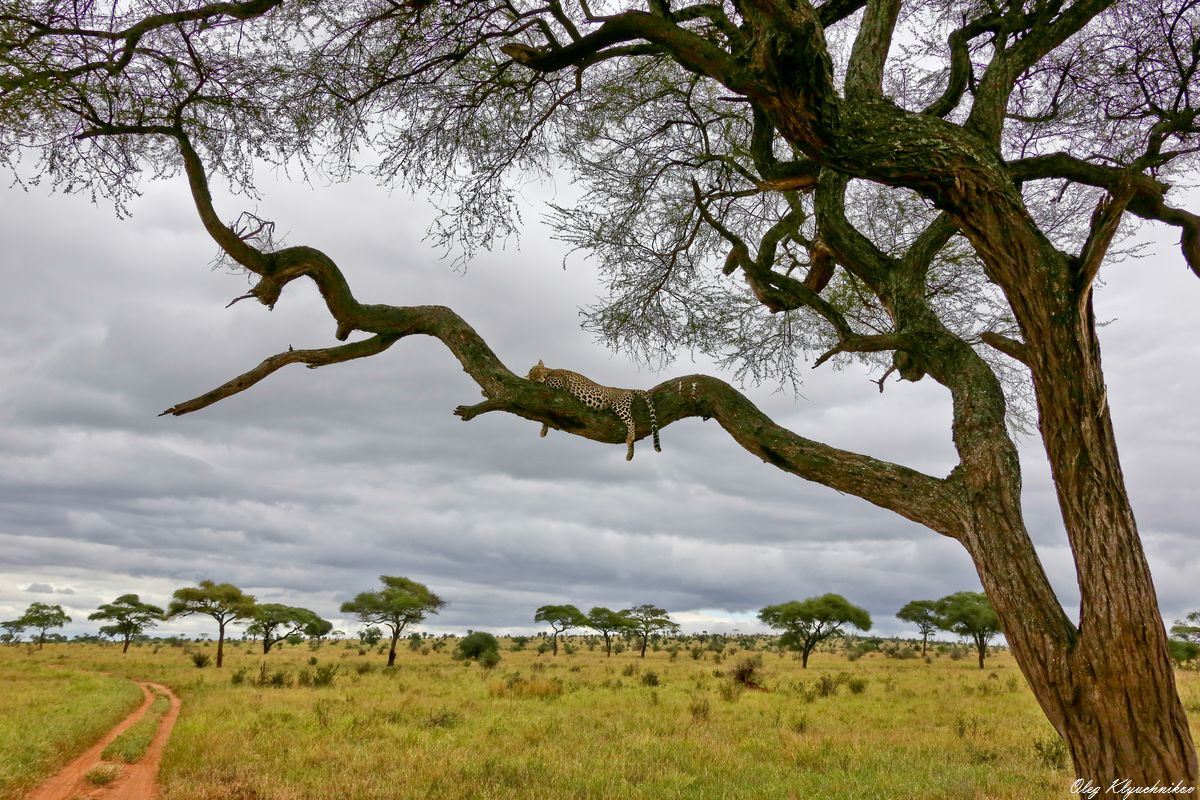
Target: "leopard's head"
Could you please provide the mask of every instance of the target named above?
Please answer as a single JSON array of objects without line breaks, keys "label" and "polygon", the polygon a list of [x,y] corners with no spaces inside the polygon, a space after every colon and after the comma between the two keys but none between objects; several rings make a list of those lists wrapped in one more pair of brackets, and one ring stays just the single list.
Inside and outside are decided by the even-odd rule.
[{"label": "leopard's head", "polygon": [[543,360],[539,360],[539,362],[529,370],[527,378],[532,381],[541,383],[545,382],[550,370],[544,366]]}]

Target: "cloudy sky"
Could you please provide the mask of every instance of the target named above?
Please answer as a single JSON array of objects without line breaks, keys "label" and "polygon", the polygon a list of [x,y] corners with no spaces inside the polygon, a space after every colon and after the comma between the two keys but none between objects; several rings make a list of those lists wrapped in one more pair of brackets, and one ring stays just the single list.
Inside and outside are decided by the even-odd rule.
[{"label": "cloudy sky", "polygon": [[[425,630],[530,631],[536,607],[557,602],[618,607],[648,602],[664,606],[690,630],[758,630],[753,613],[762,605],[834,591],[869,609],[879,633],[911,633],[891,615],[905,602],[980,586],[968,558],[958,544],[858,500],[778,472],[738,448],[712,421],[687,420],[664,429],[661,455],[642,442],[631,464],[622,448],[555,433],[539,440],[538,424],[494,413],[464,424],[450,412],[480,394],[441,344],[429,339],[406,339],[381,356],[313,371],[291,366],[250,391],[186,418],[157,417],[163,409],[215,387],[276,351],[334,344],[332,324],[311,284],[291,284],[274,312],[249,302],[223,307],[247,288],[245,278],[209,268],[215,249],[201,231],[180,181],[149,185],[127,221],[85,199],[7,189],[0,200],[0,620],[17,616],[33,601],[60,603],[75,619],[67,634],[95,630],[86,614],[125,592],[165,606],[173,589],[207,578],[236,583],[263,600],[307,606],[354,632],[337,606],[387,573],[420,579],[449,602]],[[321,247],[339,262],[362,302],[451,305],[480,332],[512,370],[523,373],[540,358],[610,385],[643,386],[699,368],[686,355],[659,375],[613,355],[579,328],[578,308],[590,304],[599,290],[585,262],[563,270],[561,249],[535,224],[506,251],[482,254],[461,274],[421,240],[431,216],[429,203],[359,184],[315,188],[280,184],[256,205],[294,243]],[[1123,463],[1167,621],[1200,607],[1198,372],[1200,283],[1183,266],[1173,230],[1147,228],[1147,257],[1107,268],[1097,302],[1107,375]],[[749,386],[748,394],[779,421],[808,436],[943,475],[953,466],[947,394],[932,382],[890,384],[881,396],[862,371],[825,368],[810,373],[799,398]],[[1060,596],[1073,614],[1078,592],[1039,441],[1024,441],[1027,521]],[[161,631],[208,632],[202,621],[175,621]],[[242,207],[223,200],[220,213],[231,219]],[[529,189],[534,206],[554,189]]]}]

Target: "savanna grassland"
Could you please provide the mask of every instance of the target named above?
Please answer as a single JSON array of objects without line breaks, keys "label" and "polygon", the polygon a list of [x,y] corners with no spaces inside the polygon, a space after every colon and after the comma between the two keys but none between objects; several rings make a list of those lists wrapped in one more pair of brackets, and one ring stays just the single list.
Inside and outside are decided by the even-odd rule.
[{"label": "savanna grassland", "polygon": [[[1064,753],[1008,654],[995,654],[981,672],[972,657],[898,660],[873,652],[851,662],[842,654],[818,652],[804,671],[791,654],[751,652],[732,647],[694,659],[688,650],[648,652],[644,661],[632,650],[606,658],[602,648],[555,656],[503,646],[501,663],[491,670],[451,659],[453,644],[436,651],[427,639],[422,650],[401,649],[395,669],[383,669],[387,655],[343,643],[286,646],[264,656],[256,646],[233,644],[223,669],[195,667],[190,654],[212,652],[212,647],[135,646],[123,657],[118,647],[72,644],[0,648],[0,674],[9,689],[0,703],[0,796],[19,797],[31,769],[48,769],[87,743],[83,729],[96,733],[137,704],[140,694],[134,684],[74,670],[100,671],[168,684],[184,702],[160,772],[164,800],[354,800],[408,798],[966,798],[1058,798],[1067,795],[1071,777]],[[1178,674],[1184,700],[1200,735],[1200,672]],[[30,745],[53,741],[57,757],[38,761],[24,754]],[[732,677],[747,658],[763,659],[745,687]]]},{"label": "savanna grassland", "polygon": [[126,679],[93,671],[82,671],[60,655],[68,652],[86,658],[92,648],[77,646],[50,646],[41,652],[10,646],[0,648],[0,798],[17,797],[92,743],[142,703],[143,695],[140,687]]}]

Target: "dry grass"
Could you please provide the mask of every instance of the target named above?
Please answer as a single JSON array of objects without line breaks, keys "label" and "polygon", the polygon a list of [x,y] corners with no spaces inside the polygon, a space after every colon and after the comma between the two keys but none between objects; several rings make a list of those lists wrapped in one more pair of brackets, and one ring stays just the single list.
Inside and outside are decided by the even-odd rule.
[{"label": "dry grass", "polygon": [[[382,666],[385,656],[329,643],[318,650],[290,645],[264,658],[250,647],[231,647],[224,670],[196,670],[182,648],[133,648],[127,657],[106,648],[70,645],[82,663],[172,685],[185,703],[163,764],[164,800],[391,800],[397,797],[446,798],[741,798],[973,798],[1037,800],[1067,796],[1071,775],[1053,765],[1054,736],[1009,656],[997,654],[982,673],[968,659],[896,660],[871,653],[851,663],[841,654],[815,653],[806,672],[793,657],[767,653],[751,687],[735,683],[731,672],[747,653],[726,651],[722,662],[650,652],[644,662],[629,652],[606,659],[601,649],[554,657],[504,649],[502,662],[492,671],[450,660],[451,647],[426,653],[402,650],[395,669],[356,670],[358,663]],[[314,655],[320,664],[342,665],[331,687],[304,686],[295,679]],[[1180,673],[1181,694],[1195,721],[1200,717],[1200,673]],[[232,684],[233,673],[258,674],[284,674],[278,685]],[[648,671],[659,676],[655,687],[642,684]]]}]

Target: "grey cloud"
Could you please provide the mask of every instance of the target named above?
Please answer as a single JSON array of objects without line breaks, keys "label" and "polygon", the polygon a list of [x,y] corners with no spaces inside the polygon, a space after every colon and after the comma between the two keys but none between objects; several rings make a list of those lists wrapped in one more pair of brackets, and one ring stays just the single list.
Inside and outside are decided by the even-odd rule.
[{"label": "grey cloud", "polygon": [[53,593],[54,589],[51,585],[43,583],[33,583],[26,587],[24,591],[30,593]]},{"label": "grey cloud", "polygon": [[[358,628],[337,606],[387,573],[422,579],[450,603],[425,629],[531,631],[533,609],[553,600],[616,607],[652,601],[713,628],[749,626],[764,604],[836,590],[871,610],[880,632],[905,632],[890,615],[908,600],[979,587],[969,559],[958,544],[863,502],[779,472],[741,451],[715,423],[687,420],[664,429],[662,455],[641,442],[631,464],[617,445],[602,445],[555,432],[541,440],[536,423],[494,413],[463,424],[451,410],[479,400],[479,391],[439,342],[404,340],[380,357],[314,370],[286,368],[246,393],[184,418],[158,418],[158,411],[220,384],[276,351],[334,344],[329,318],[312,287],[291,285],[273,312],[248,302],[222,307],[245,288],[245,278],[206,268],[212,252],[178,186],[155,185],[127,223],[70,198],[25,197],[0,222],[6,250],[0,265],[11,291],[0,299],[0,566],[13,582],[77,587],[71,632],[86,630],[85,613],[129,590],[163,606],[177,587],[206,578],[233,581],[262,598],[309,606],[348,631]],[[513,370],[523,372],[539,358],[613,385],[642,386],[712,366],[683,362],[657,374],[615,357],[577,328],[577,312],[597,292],[589,268],[559,269],[560,252],[533,231],[518,249],[484,255],[462,275],[419,242],[429,214],[418,205],[356,185],[267,193],[266,209],[295,242],[324,247],[343,266],[362,301],[450,305],[473,325]],[[1200,467],[1193,407],[1200,380],[1186,365],[1195,362],[1197,284],[1174,260],[1167,266],[1146,262],[1114,270],[1097,298],[1098,314],[1117,320],[1102,330],[1110,389],[1126,473],[1167,619],[1200,606],[1193,587],[1199,561],[1190,476]],[[858,368],[826,368],[812,372],[800,399],[749,386],[746,393],[776,420],[804,435],[944,476],[954,464],[947,393],[932,383],[889,383],[882,396]],[[1074,612],[1079,593],[1040,442],[1022,444],[1026,520],[1061,599]],[[20,613],[27,600],[5,592],[0,578],[0,615]],[[163,631],[203,632],[202,620],[169,622]]]}]

